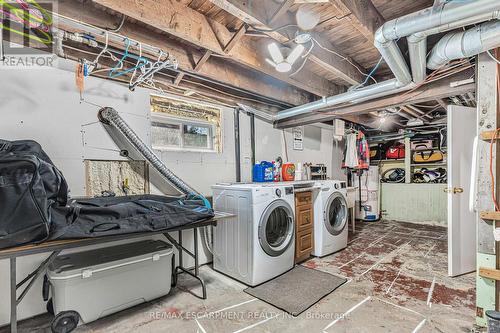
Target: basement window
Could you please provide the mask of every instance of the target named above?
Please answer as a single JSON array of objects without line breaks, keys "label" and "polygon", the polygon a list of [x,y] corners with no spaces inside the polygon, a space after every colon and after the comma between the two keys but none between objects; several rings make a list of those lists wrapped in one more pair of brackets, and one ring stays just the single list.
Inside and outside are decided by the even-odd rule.
[{"label": "basement window", "polygon": [[151,101],[152,109],[151,136],[153,149],[162,150],[176,150],[206,152],[221,152],[221,113],[220,109],[159,96],[152,96]]}]

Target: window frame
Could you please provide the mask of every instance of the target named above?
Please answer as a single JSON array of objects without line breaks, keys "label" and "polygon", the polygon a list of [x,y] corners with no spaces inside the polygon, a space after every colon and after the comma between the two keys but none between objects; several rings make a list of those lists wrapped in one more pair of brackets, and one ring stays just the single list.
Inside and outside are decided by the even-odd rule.
[{"label": "window frame", "polygon": [[[179,125],[180,131],[180,136],[179,140],[180,144],[178,147],[174,146],[156,146],[153,142],[153,137],[151,140],[152,148],[156,150],[163,151],[179,151],[194,152],[217,153],[217,150],[214,143],[215,139],[216,131],[216,125],[211,122],[206,121],[198,121],[190,119],[174,117],[169,115],[162,114],[157,112],[151,112],[151,128],[153,128],[153,123],[156,122],[175,125]],[[186,147],[184,141],[184,126],[192,126],[208,128],[209,132],[207,144],[207,148],[191,147]]]}]

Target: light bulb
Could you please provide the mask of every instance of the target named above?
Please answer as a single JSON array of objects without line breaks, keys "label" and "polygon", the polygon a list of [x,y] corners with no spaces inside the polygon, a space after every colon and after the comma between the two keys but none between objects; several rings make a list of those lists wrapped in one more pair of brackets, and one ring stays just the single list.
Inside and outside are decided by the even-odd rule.
[{"label": "light bulb", "polygon": [[275,63],[280,63],[284,61],[284,59],[278,46],[276,43],[271,43],[268,45],[268,49],[272,58]]},{"label": "light bulb", "polygon": [[296,15],[297,25],[303,30],[311,30],[316,27],[319,22],[321,17],[319,13],[316,13],[309,8],[305,6],[301,6],[297,11]]},{"label": "light bulb", "polygon": [[293,64],[295,63],[300,56],[304,50],[305,49],[304,46],[299,44],[294,48],[287,58],[287,62],[292,65]]}]

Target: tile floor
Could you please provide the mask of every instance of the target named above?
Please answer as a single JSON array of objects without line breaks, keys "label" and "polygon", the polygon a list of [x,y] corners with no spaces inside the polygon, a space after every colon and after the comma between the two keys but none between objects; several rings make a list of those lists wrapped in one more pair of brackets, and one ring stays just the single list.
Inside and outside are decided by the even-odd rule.
[{"label": "tile floor", "polygon": [[[347,277],[348,282],[296,318],[291,317],[285,313],[243,292],[245,286],[212,270],[209,266],[203,266],[201,273],[207,284],[209,299],[202,301],[181,290],[187,288],[196,288],[196,283],[188,277],[181,277],[178,288],[174,288],[170,295],[150,303],[144,304],[78,328],[76,332],[191,332],[195,333],[254,332],[347,332],[351,333],[360,332],[470,332],[474,322],[475,300],[475,273],[455,278],[447,277],[447,249],[446,228],[397,222],[381,221],[383,222],[358,223],[356,233],[350,236],[348,248],[335,254],[321,258],[312,258],[302,264],[308,267]],[[51,332],[47,327],[50,318],[47,314],[22,322],[19,332]],[[1,332],[9,332],[6,327]]]}]

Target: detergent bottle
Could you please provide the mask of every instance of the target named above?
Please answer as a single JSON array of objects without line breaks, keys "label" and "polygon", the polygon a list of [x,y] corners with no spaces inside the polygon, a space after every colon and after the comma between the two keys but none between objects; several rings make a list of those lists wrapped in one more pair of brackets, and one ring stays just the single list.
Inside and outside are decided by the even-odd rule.
[{"label": "detergent bottle", "polygon": [[262,161],[262,162],[255,164],[253,168],[253,181],[256,182],[272,182],[274,178],[274,171],[273,164],[269,162],[265,161]]},{"label": "detergent bottle", "polygon": [[279,161],[273,161],[273,174],[274,182],[280,182],[281,180],[280,169],[280,165]]},{"label": "detergent bottle", "polygon": [[282,180],[285,181],[294,181],[295,179],[295,165],[292,163],[284,163],[282,167]]}]

